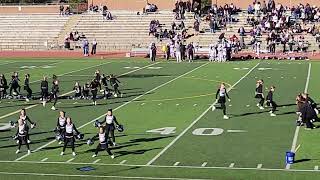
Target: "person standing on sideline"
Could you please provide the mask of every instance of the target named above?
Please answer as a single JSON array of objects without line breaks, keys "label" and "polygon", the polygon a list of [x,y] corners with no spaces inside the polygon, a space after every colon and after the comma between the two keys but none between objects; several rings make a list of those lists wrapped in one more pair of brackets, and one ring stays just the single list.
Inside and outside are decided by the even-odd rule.
[{"label": "person standing on sideline", "polygon": [[212,62],[216,61],[217,54],[216,45],[214,44],[210,44],[209,47],[209,61]]},{"label": "person standing on sideline", "polygon": [[91,55],[97,54],[96,53],[97,42],[95,38],[92,43],[92,46]]},{"label": "person standing on sideline", "polygon": [[176,52],[176,62],[179,63],[180,63],[182,59],[181,58],[181,43],[179,42],[177,42],[175,46]]},{"label": "person standing on sideline", "polygon": [[83,50],[84,56],[89,56],[89,43],[87,39],[84,39],[83,42]]},{"label": "person standing on sideline", "polygon": [[152,43],[150,46],[149,52],[150,54],[150,60],[153,62],[155,62],[156,56],[157,46],[156,48],[155,43]]},{"label": "person standing on sideline", "polygon": [[193,62],[194,58],[195,49],[193,45],[193,42],[190,42],[187,47],[187,53],[189,61],[189,62]]}]

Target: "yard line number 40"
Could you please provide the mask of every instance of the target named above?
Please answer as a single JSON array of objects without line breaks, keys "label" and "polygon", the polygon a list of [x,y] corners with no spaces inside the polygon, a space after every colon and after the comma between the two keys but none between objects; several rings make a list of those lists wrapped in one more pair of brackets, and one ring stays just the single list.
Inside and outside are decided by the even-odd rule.
[{"label": "yard line number 40", "polygon": [[[194,135],[201,136],[214,136],[221,135],[224,131],[223,129],[219,128],[198,128],[194,130],[193,130],[192,134]],[[167,135],[174,134],[176,129],[176,127],[161,127],[163,128],[159,128],[146,131],[148,133],[154,133],[163,135]]]}]

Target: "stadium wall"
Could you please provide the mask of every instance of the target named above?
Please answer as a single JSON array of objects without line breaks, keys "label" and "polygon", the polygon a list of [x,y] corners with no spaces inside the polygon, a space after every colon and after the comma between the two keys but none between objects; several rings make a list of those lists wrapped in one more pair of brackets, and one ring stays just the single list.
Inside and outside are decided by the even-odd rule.
[{"label": "stadium wall", "polygon": [[16,14],[21,13],[25,14],[32,13],[59,13],[59,5],[33,5],[31,6],[0,6],[0,14]]},{"label": "stadium wall", "polygon": [[[152,3],[157,5],[160,10],[172,10],[176,1],[177,0],[88,0],[88,4],[101,5],[99,4],[106,5],[107,5],[109,9],[118,10],[133,10],[137,11],[137,10],[141,11],[144,6],[145,8],[146,2]],[[212,3],[215,4],[221,5],[233,3],[234,4],[238,7],[242,9],[247,9],[248,5],[253,3],[252,2],[254,1],[236,0],[212,0]],[[319,5],[319,1],[317,0],[274,0],[277,2],[275,3],[280,3],[284,5],[285,6],[294,6],[300,3],[304,4],[308,3],[312,5]],[[267,3],[268,0],[266,0]]]}]

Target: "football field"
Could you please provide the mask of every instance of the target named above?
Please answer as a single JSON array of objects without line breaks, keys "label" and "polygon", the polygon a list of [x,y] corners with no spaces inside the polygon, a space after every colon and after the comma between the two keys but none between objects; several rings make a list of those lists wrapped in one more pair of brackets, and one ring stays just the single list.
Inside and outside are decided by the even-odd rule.
[{"label": "football field", "polygon": [[[19,72],[22,87],[24,73],[31,74],[31,88],[35,96],[39,97],[41,79],[45,75],[51,78],[53,74],[57,75],[60,83],[60,96],[67,97],[75,94],[72,90],[76,80],[82,85],[94,78],[94,72],[98,69],[105,74],[115,74],[121,82],[120,89],[124,96],[120,98],[99,99],[97,106],[92,106],[91,100],[76,100],[65,98],[59,99],[56,111],[52,111],[50,102],[44,108],[39,100],[26,101],[14,99],[0,101],[0,124],[4,127],[11,121],[17,121],[21,108],[26,108],[28,116],[37,123],[37,127],[30,130],[31,148],[32,152],[29,156],[24,145],[20,154],[15,154],[18,145],[12,138],[17,129],[7,129],[0,131],[0,179],[99,179],[274,179],[316,179],[320,177],[320,159],[319,128],[309,131],[301,127],[296,127],[296,109],[295,98],[298,93],[307,92],[316,102],[320,102],[320,62],[312,61],[262,61],[258,60],[222,63],[211,63],[204,61],[189,63],[178,63],[161,61],[154,63],[141,59],[114,59],[106,60],[84,59],[0,59],[0,73],[5,74],[8,81],[13,72]],[[123,133],[116,132],[117,146],[110,148],[117,158],[112,159],[103,151],[97,157],[91,158],[98,143],[90,146],[85,142],[99,131],[94,127],[94,121],[103,119],[108,108],[112,108],[117,119],[126,128]],[[76,141],[77,156],[72,156],[71,149],[67,149],[64,156],[59,156],[63,145],[59,145],[53,132],[60,110],[65,111],[73,120],[79,131],[86,135],[83,141]],[[274,99],[279,106],[276,117],[270,117],[269,108],[261,110],[256,106],[258,100],[254,98],[255,82],[263,78],[265,87],[275,86]],[[224,119],[221,109],[212,110],[212,105],[216,103],[215,95],[218,87],[223,81],[226,85],[231,101],[227,103],[227,113],[230,119]],[[285,152],[296,149],[296,163],[290,166],[285,164]],[[91,171],[80,171],[84,166]],[[22,95],[26,93],[22,88]]]}]

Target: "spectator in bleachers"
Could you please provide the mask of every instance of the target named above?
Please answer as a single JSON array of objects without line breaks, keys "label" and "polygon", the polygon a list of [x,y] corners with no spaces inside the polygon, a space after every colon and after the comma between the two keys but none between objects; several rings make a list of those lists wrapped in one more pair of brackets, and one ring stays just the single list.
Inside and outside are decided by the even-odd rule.
[{"label": "spectator in bleachers", "polygon": [[60,12],[59,14],[62,16],[64,15],[64,6],[61,4],[59,8]]},{"label": "spectator in bleachers", "polygon": [[146,13],[151,12],[156,12],[158,9],[158,7],[154,4],[147,3],[145,7],[145,11]]},{"label": "spectator in bleachers", "polygon": [[107,19],[107,9],[108,11],[107,6],[103,6],[102,13],[103,18],[104,20]]},{"label": "spectator in bleachers", "polygon": [[66,49],[70,49],[70,39],[67,35],[64,40],[64,48]]},{"label": "spectator in bleachers", "polygon": [[69,16],[70,14],[71,16],[71,11],[69,6],[67,6],[65,10],[65,15]]},{"label": "spectator in bleachers", "polygon": [[106,15],[107,20],[113,20],[113,17],[110,11],[107,11],[107,17]]},{"label": "spectator in bleachers", "polygon": [[197,19],[196,21],[195,19],[194,26],[195,35],[198,35],[200,30],[200,23]]}]

